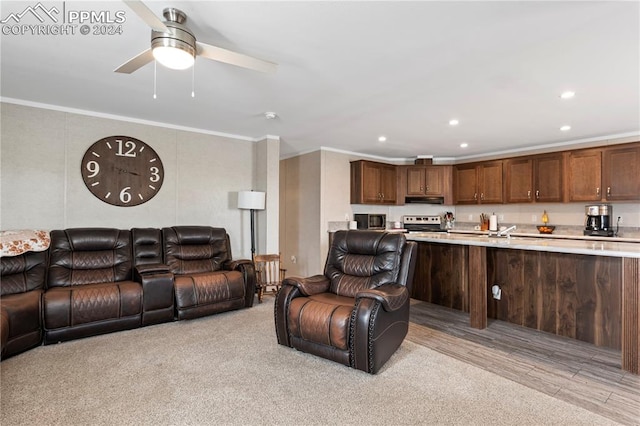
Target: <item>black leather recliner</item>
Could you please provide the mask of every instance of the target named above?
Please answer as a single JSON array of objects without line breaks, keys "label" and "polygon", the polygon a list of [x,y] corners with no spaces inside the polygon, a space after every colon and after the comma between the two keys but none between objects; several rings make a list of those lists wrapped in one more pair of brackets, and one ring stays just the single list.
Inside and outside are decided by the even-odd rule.
[{"label": "black leather recliner", "polygon": [[323,274],[305,278],[292,277],[286,278],[276,298],[275,311],[275,323],[278,343],[302,351],[317,355],[372,374],[377,372],[398,348],[406,336],[408,329],[411,285],[415,267],[417,244],[406,240],[403,234],[371,231],[337,231],[334,236]]},{"label": "black leather recliner", "polygon": [[253,306],[255,291],[255,274],[253,264],[250,260],[232,260],[231,245],[225,229],[202,226],[176,226],[169,228],[163,228],[164,254],[164,262],[174,275],[174,285],[176,309],[178,319],[191,319],[216,313]]},{"label": "black leather recliner", "polygon": [[111,332],[139,327],[141,323],[142,313],[142,285],[132,280],[132,252],[130,231],[107,228],[74,228],[63,230],[55,230],[51,232],[50,258],[47,290],[44,295],[44,343],[49,344]]},{"label": "black leather recliner", "polygon": [[16,256],[0,257],[0,357],[4,358],[14,355],[41,344],[42,340],[42,325],[41,321],[42,299],[45,283],[47,256],[48,252],[29,252]]}]

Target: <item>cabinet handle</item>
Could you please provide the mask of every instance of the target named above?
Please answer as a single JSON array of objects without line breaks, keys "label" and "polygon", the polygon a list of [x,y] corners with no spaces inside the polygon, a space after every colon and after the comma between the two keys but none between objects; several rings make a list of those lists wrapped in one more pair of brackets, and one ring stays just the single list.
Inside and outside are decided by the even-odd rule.
[{"label": "cabinet handle", "polygon": [[481,200],[484,200],[484,194],[482,191],[481,196]]},{"label": "cabinet handle", "polygon": [[608,198],[611,194],[611,188],[609,187],[607,187],[607,196]]},{"label": "cabinet handle", "polygon": [[596,190],[596,195],[599,196],[600,196],[600,187],[597,187]]},{"label": "cabinet handle", "polygon": [[476,200],[476,202],[478,198],[477,197],[477,193],[478,192],[474,193],[474,200]]},{"label": "cabinet handle", "polygon": [[536,195],[536,199],[539,199],[539,190],[536,190],[536,194],[534,195]]},{"label": "cabinet handle", "polygon": [[427,191],[429,191],[429,185],[427,185],[426,188]]},{"label": "cabinet handle", "polygon": [[528,189],[527,194],[528,199],[531,199],[531,191],[529,190]]}]

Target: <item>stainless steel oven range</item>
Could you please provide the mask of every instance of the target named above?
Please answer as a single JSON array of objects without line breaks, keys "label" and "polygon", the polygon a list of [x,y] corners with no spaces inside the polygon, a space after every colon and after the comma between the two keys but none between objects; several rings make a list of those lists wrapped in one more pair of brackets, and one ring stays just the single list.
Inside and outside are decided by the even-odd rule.
[{"label": "stainless steel oven range", "polygon": [[416,232],[446,232],[440,215],[406,215],[402,217],[403,228],[406,229],[409,233]]}]

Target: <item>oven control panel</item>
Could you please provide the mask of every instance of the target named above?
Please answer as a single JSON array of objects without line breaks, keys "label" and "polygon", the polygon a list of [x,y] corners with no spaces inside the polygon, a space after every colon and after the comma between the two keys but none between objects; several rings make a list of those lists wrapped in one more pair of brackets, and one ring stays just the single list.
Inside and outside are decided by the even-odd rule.
[{"label": "oven control panel", "polygon": [[404,215],[403,218],[403,224],[410,225],[441,225],[441,216],[437,215]]}]

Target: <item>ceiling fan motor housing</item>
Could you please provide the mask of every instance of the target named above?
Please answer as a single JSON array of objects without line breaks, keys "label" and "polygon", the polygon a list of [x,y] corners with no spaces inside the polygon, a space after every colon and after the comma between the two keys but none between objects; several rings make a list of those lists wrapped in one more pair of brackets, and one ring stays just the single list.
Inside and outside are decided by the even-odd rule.
[{"label": "ceiling fan motor housing", "polygon": [[170,32],[165,32],[152,30],[151,41],[151,48],[162,47],[173,47],[185,51],[195,58],[196,54],[196,38],[189,28],[183,25],[187,18],[185,13],[175,8],[168,8],[163,11],[164,18],[168,20],[164,23]]}]

